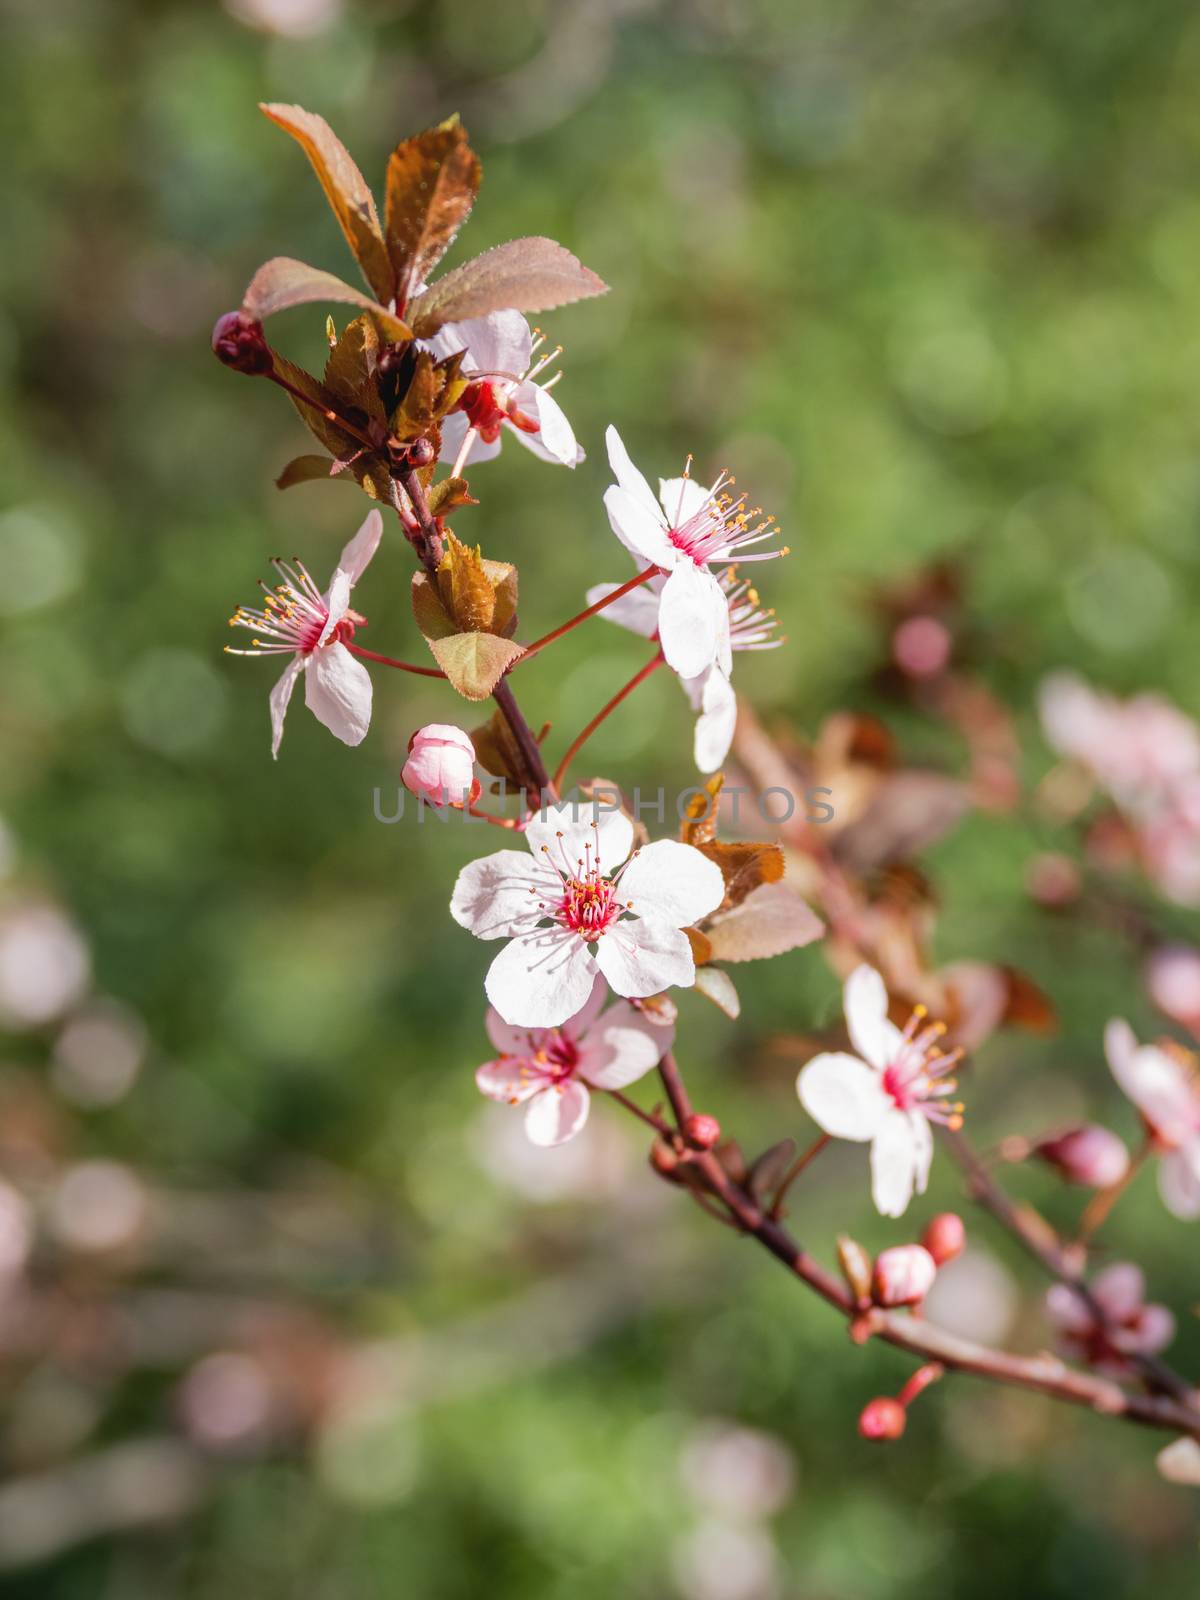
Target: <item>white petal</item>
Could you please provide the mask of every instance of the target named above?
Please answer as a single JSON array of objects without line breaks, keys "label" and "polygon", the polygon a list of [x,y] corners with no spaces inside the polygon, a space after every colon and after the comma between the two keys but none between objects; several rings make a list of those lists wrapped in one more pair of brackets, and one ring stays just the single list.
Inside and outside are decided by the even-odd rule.
[{"label": "white petal", "polygon": [[651,563],[668,569],[679,559],[679,553],[670,540],[660,518],[650,513],[623,488],[612,484],[604,493],[604,502],[612,530],[628,551],[642,563]]},{"label": "white petal", "polygon": [[360,744],[369,729],[372,705],[372,681],[364,666],[340,643],[319,647],[310,658],[305,677],[305,697],[307,706],[324,726],[347,745]]},{"label": "white petal", "polygon": [[450,902],[451,915],[458,924],[482,939],[509,937],[532,928],[541,917],[540,903],[559,892],[559,878],[523,851],[502,850],[468,863],[459,873]]},{"label": "white petal", "polygon": [[934,1151],[932,1128],[928,1120],[917,1111],[910,1111],[908,1115],[913,1138],[915,1161],[915,1177],[916,1189],[919,1194],[924,1194],[927,1189]]},{"label": "white petal", "polygon": [[662,525],[662,513],[647,480],[632,461],[615,427],[609,425],[605,437],[609,462],[618,484],[657,524]]},{"label": "white petal", "polygon": [[487,1097],[500,1103],[520,1104],[538,1092],[544,1081],[539,1074],[530,1072],[528,1064],[519,1057],[509,1056],[485,1063],[478,1068],[475,1075],[477,1087]]},{"label": "white petal", "polygon": [[864,963],[852,972],[844,987],[844,1013],[851,1040],[858,1053],[877,1070],[884,1071],[893,1061],[901,1039],[900,1031],[887,1019],[888,997],[883,980],[877,971]]},{"label": "white petal", "polygon": [[305,658],[297,654],[291,660],[271,691],[269,699],[272,739],[271,751],[273,758],[277,757],[283,733],[285,716],[297,678],[304,669]]},{"label": "white petal", "polygon": [[671,840],[661,840],[645,846],[637,852],[621,876],[619,887],[620,899],[639,917],[645,916],[678,928],[688,926],[714,910],[724,898],[724,881],[720,868],[694,847]]},{"label": "white petal", "polygon": [[580,1043],[578,1070],[580,1076],[595,1087],[608,1090],[621,1089],[636,1081],[653,1069],[673,1042],[674,1028],[651,1023],[634,1007],[620,1000],[601,1016]]},{"label": "white petal", "polygon": [[592,989],[597,965],[579,935],[553,927],[516,937],[499,952],[490,967],[484,983],[487,996],[502,1018],[515,1026],[546,1028],[560,1025],[582,1008]]},{"label": "white petal", "polygon": [[669,524],[673,527],[679,527],[699,512],[709,500],[710,490],[698,484],[688,476],[659,480],[659,499]]},{"label": "white petal", "polygon": [[577,1042],[584,1040],[609,997],[608,985],[602,976],[597,972],[590,995],[582,1007],[562,1025],[562,1032]]},{"label": "white petal", "polygon": [[372,509],[353,538],[343,548],[335,573],[344,572],[352,585],[357,583],[376,552],[383,534],[383,520],[379,509]]},{"label": "white petal", "polygon": [[526,1111],[525,1126],[527,1136],[533,1144],[542,1147],[551,1147],[567,1141],[582,1129],[588,1118],[590,1099],[587,1087],[578,1081],[570,1080],[561,1084],[546,1088],[532,1098]]},{"label": "white petal", "polygon": [[540,431],[535,435],[514,427],[514,432],[521,442],[536,453],[573,469],[584,457],[567,417],[551,393],[535,384],[524,384],[517,391],[515,399],[521,410],[535,415],[540,425]]},{"label": "white petal", "polygon": [[733,740],[737,718],[737,703],[736,694],[724,673],[715,666],[708,674],[702,691],[701,714],[697,721],[694,738],[694,759],[699,770],[704,773],[714,773],[723,766]]},{"label": "white petal", "polygon": [[[469,425],[464,412],[453,412],[444,419],[441,426],[442,443],[439,461],[444,464],[452,464],[456,461]],[[501,454],[501,437],[490,443],[482,441],[476,434],[463,465],[467,466],[494,459]]]},{"label": "white petal", "polygon": [[605,799],[567,801],[557,806],[548,805],[531,817],[525,831],[526,840],[533,855],[572,877],[581,866],[594,865],[598,859],[603,872],[611,873],[627,859],[633,844],[633,824],[609,797]]},{"label": "white petal", "polygon": [[1121,1075],[1139,1047],[1138,1042],[1128,1022],[1121,1018],[1111,1018],[1105,1027],[1104,1046],[1107,1060],[1111,1071],[1124,1088]]},{"label": "white petal", "polygon": [[878,1074],[856,1057],[841,1051],[817,1055],[799,1073],[796,1087],[801,1104],[823,1131],[835,1137],[859,1142],[873,1139],[893,1103],[883,1089]]},{"label": "white petal", "polygon": [[1121,1070],[1113,1072],[1117,1082],[1154,1128],[1170,1141],[1177,1142],[1187,1135],[1194,1123],[1196,1100],[1191,1080],[1181,1065],[1163,1051],[1154,1046],[1141,1046],[1129,1057],[1122,1060]]},{"label": "white petal", "polygon": [[708,670],[716,658],[720,640],[720,618],[727,608],[719,583],[707,568],[701,568],[685,557],[674,566],[663,588],[660,608],[659,633],[666,662],[683,678],[692,678]]},{"label": "white petal", "polygon": [[[657,634],[659,613],[659,597],[663,580],[660,576],[648,581],[610,604],[598,615],[604,619],[623,627],[645,638],[653,638]],[[589,587],[586,596],[588,607],[593,606],[622,586],[613,582]]]},{"label": "white petal", "polygon": [[1200,1145],[1194,1142],[1164,1156],[1160,1162],[1158,1178],[1160,1194],[1167,1209],[1180,1220],[1194,1220],[1200,1216]]},{"label": "white petal", "polygon": [[616,994],[634,998],[644,998],[672,986],[691,987],[695,978],[695,968],[690,945],[685,934],[678,929],[639,918],[616,923],[598,940],[596,962]]},{"label": "white petal", "polygon": [[919,1173],[921,1151],[915,1140],[913,1125],[907,1114],[895,1108],[883,1118],[871,1146],[872,1197],[880,1215],[897,1217],[903,1214],[909,1204]]}]

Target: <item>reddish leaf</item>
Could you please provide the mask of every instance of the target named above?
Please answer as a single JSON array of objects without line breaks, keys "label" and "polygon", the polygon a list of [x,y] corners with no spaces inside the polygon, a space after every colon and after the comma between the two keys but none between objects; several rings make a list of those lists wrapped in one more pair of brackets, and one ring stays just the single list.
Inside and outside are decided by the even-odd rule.
[{"label": "reddish leaf", "polygon": [[327,456],[302,455],[289,462],[275,481],[276,487],[282,490],[308,481],[354,481],[347,472],[336,473],[333,469],[335,465]]},{"label": "reddish leaf", "polygon": [[385,226],[387,245],[401,306],[445,254],[472,209],[482,176],[479,161],[467,142],[466,132],[456,119],[398,144],[388,163],[385,200]]},{"label": "reddish leaf", "polygon": [[543,311],[607,292],[607,285],[561,245],[547,238],[535,236],[503,243],[446,274],[413,302],[409,313],[420,337],[428,337],[446,322],[474,318],[502,308],[528,312]]},{"label": "reddish leaf", "polygon": [[707,928],[711,961],[735,963],[772,957],[805,946],[821,936],[825,926],[802,898],[784,884],[771,883],[760,886],[739,905],[714,917]]},{"label": "reddish leaf", "polygon": [[333,275],[291,258],[277,257],[265,263],[255,274],[245,293],[243,307],[245,313],[260,321],[277,312],[312,302],[333,302],[354,305],[370,313],[386,337],[395,341],[407,341],[413,336],[407,325],[365,294]]},{"label": "reddish leaf", "polygon": [[446,638],[429,640],[430,649],[452,685],[461,695],[470,700],[481,700],[490,695],[508,667],[523,653],[521,647],[490,633],[477,631],[459,633]]},{"label": "reddish leaf", "polygon": [[779,881],[784,876],[784,859],[782,850],[776,845],[764,843],[727,843],[711,840],[696,845],[705,856],[721,868],[725,884],[725,905],[736,905],[753,890],[761,885]]}]

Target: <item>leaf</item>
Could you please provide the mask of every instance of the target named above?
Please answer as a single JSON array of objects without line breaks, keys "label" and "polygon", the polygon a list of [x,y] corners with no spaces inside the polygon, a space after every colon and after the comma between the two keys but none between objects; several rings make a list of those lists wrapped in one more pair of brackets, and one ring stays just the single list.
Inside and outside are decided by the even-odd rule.
[{"label": "leaf", "polygon": [[497,709],[488,722],[473,730],[470,735],[479,763],[487,772],[521,786],[526,782],[522,754],[505,716]]},{"label": "leaf", "polygon": [[719,795],[725,779],[722,772],[707,780],[702,792],[695,793],[688,801],[680,832],[682,842],[698,846],[713,841],[717,830]]},{"label": "leaf", "polygon": [[694,962],[697,968],[707,964],[711,958],[711,945],[705,933],[694,927],[686,927],[684,931],[690,944]]},{"label": "leaf", "polygon": [[778,882],[784,875],[784,856],[779,846],[765,843],[724,843],[711,840],[696,846],[704,855],[720,867],[725,881],[725,905],[730,906],[738,904],[753,890],[763,884]]},{"label": "leaf", "polygon": [[490,633],[482,632],[462,632],[447,638],[429,640],[431,651],[454,688],[468,700],[482,700],[492,692],[506,670],[523,653],[521,647]]},{"label": "leaf", "polygon": [[324,381],[329,391],[347,404],[360,410],[376,421],[386,424],[386,412],[378,391],[377,372],[380,340],[376,326],[369,316],[363,315],[350,323],[332,348],[326,363]]},{"label": "leaf", "polygon": [[411,599],[415,619],[422,634],[428,642],[449,638],[459,631],[435,587],[424,572],[414,573],[411,586]]},{"label": "leaf", "polygon": [[481,550],[468,547],[447,530],[445,552],[439,572],[439,585],[444,602],[448,601],[448,608],[461,631],[491,633],[495,608],[495,596],[492,585],[485,572]]},{"label": "leaf", "polygon": [[259,105],[264,114],[298,142],[312,165],[348,243],[377,299],[386,302],[394,296],[394,283],[392,269],[380,227],[375,201],[365,180],[352,157],[323,118],[296,105],[265,103]]},{"label": "leaf", "polygon": [[466,479],[459,477],[446,477],[430,487],[426,494],[426,501],[430,513],[435,516],[444,516],[458,507],[469,505],[476,505],[480,503],[470,495],[469,486]]},{"label": "leaf", "polygon": [[354,481],[347,472],[336,473],[331,470],[331,461],[327,456],[300,455],[288,463],[275,481],[277,489],[285,489],[307,481]]},{"label": "leaf", "polygon": [[740,1000],[732,979],[720,967],[702,966],[696,970],[695,988],[703,994],[731,1019],[736,1019],[740,1013]]},{"label": "leaf", "polygon": [[484,570],[493,586],[495,603],[492,625],[493,630],[507,637],[511,635],[517,620],[518,580],[518,569],[511,563],[493,561],[485,558],[483,564]]},{"label": "leaf", "polygon": [[[374,453],[363,448],[360,440],[340,427],[328,414],[336,399],[318,379],[273,351],[273,372],[289,386],[293,404],[303,423],[342,468],[372,498],[389,504],[391,479],[387,463]],[[299,476],[290,482],[303,481]]]},{"label": "leaf", "polygon": [[412,374],[406,393],[392,414],[391,425],[394,432],[404,439],[412,439],[426,432],[437,413],[438,401],[445,386],[444,378],[436,369],[434,358],[430,351],[420,350],[417,355]]},{"label": "leaf", "polygon": [[312,302],[331,302],[355,305],[373,315],[382,332],[391,340],[405,343],[413,337],[406,324],[367,295],[333,275],[289,257],[275,257],[258,269],[246,290],[242,310],[260,322],[278,312]]},{"label": "leaf", "polygon": [[605,293],[608,286],[561,245],[547,238],[534,236],[499,245],[450,272],[413,301],[408,313],[420,337],[428,337],[446,322],[475,318],[496,310],[542,311]]},{"label": "leaf", "polygon": [[824,933],[824,925],[803,899],[783,883],[770,883],[758,887],[738,906],[713,918],[707,929],[712,961],[739,963],[750,960],[770,958],[811,943]]},{"label": "leaf", "polygon": [[748,1176],[748,1188],[753,1197],[760,1202],[772,1196],[792,1164],[796,1151],[796,1141],[791,1138],[786,1138],[764,1151],[752,1164]]},{"label": "leaf", "polygon": [[402,306],[448,250],[473,206],[481,181],[481,165],[467,142],[467,134],[456,118],[398,144],[388,162],[385,197],[385,234],[399,302]]}]

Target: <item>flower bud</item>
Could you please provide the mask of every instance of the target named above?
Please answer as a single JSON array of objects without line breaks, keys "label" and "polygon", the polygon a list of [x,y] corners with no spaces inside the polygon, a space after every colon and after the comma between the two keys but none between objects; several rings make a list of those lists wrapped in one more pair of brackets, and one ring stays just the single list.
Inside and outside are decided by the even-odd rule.
[{"label": "flower bud", "polygon": [[459,808],[476,800],[481,787],[474,775],[475,750],[469,736],[455,725],[430,724],[413,734],[409,742],[409,754],[402,770],[402,781],[409,790],[436,806],[448,805]]},{"label": "flower bud", "polygon": [[674,1182],[679,1182],[680,1155],[675,1148],[664,1140],[660,1139],[651,1147],[649,1159],[651,1167],[660,1176]]},{"label": "flower bud", "polygon": [[934,1283],[938,1266],[928,1250],[921,1245],[907,1245],[890,1248],[881,1253],[875,1263],[872,1285],[875,1300],[880,1306],[893,1307],[915,1304],[922,1301]]},{"label": "flower bud", "polygon": [[703,1150],[711,1150],[716,1146],[721,1137],[720,1123],[713,1116],[701,1113],[694,1113],[685,1120],[683,1130],[689,1142]]},{"label": "flower bud", "polygon": [[837,1240],[837,1255],[842,1274],[857,1302],[869,1301],[871,1290],[872,1266],[871,1260],[864,1247],[848,1235],[840,1235]]},{"label": "flower bud", "polygon": [[863,1438],[875,1442],[886,1442],[901,1438],[906,1426],[906,1412],[904,1406],[897,1400],[891,1397],[881,1396],[869,1402],[860,1415],[858,1423],[858,1431]]},{"label": "flower bud", "polygon": [[214,327],[212,337],[212,351],[222,363],[246,375],[262,375],[272,370],[273,358],[265,337],[261,323],[241,311],[231,311],[220,317]]},{"label": "flower bud", "polygon": [[412,442],[408,447],[408,461],[411,466],[419,469],[432,465],[436,454],[432,443],[428,438],[420,437]]},{"label": "flower bud", "polygon": [[1120,1182],[1128,1174],[1129,1156],[1126,1146],[1118,1136],[1102,1126],[1090,1124],[1075,1128],[1037,1145],[1035,1153],[1050,1165],[1068,1182],[1096,1189],[1106,1189]]},{"label": "flower bud", "polygon": [[966,1230],[962,1218],[955,1213],[941,1213],[931,1219],[922,1236],[921,1243],[939,1268],[962,1253],[966,1242]]}]

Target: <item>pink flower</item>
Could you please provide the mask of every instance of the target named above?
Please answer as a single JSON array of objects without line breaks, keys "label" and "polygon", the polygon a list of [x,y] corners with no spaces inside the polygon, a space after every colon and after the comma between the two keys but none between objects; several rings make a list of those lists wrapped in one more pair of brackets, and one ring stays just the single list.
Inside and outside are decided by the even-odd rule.
[{"label": "pink flower", "polygon": [[1163,797],[1200,775],[1200,728],[1185,714],[1163,698],[1145,693],[1124,701],[1096,690],[1076,675],[1064,672],[1050,675],[1040,691],[1041,716],[1047,739],[1059,752],[1085,765],[1119,805],[1138,816],[1149,808],[1157,809]]},{"label": "pink flower", "polygon": [[1084,1301],[1064,1283],[1053,1286],[1046,1295],[1046,1311],[1058,1333],[1063,1352],[1099,1371],[1118,1377],[1128,1373],[1130,1356],[1157,1354],[1173,1340],[1176,1320],[1167,1306],[1144,1303],[1145,1283],[1141,1269],[1130,1263],[1115,1263],[1099,1274],[1090,1286],[1108,1324],[1097,1321]]},{"label": "pink flower", "polygon": [[1110,1130],[1099,1125],[1088,1124],[1069,1129],[1037,1143],[1034,1153],[1057,1171],[1066,1181],[1095,1189],[1109,1188],[1123,1180],[1129,1170],[1129,1154],[1124,1142]]},{"label": "pink flower", "polygon": [[433,805],[460,808],[474,802],[480,791],[480,782],[474,775],[475,750],[469,736],[455,725],[430,724],[423,727],[410,737],[408,757],[402,769],[402,781],[410,791],[423,797]]},{"label": "pink flower", "polygon": [[1200,949],[1182,944],[1171,944],[1156,949],[1147,960],[1144,971],[1144,980],[1151,998],[1161,1011],[1194,1034],[1200,1035]]},{"label": "pink flower", "polygon": [[672,986],[691,986],[695,980],[694,958],[684,929],[715,909],[725,896],[721,870],[693,847],[664,839],[633,852],[633,824],[623,812],[567,803],[542,810],[528,821],[524,836],[533,856],[507,849],[470,863],[459,875],[449,909],[457,922],[480,938],[511,940],[492,963],[484,983],[488,997],[506,1023],[521,1027],[555,1027],[584,1007],[599,971],[617,995],[644,998]]},{"label": "pink flower", "polygon": [[880,1306],[893,1307],[916,1304],[923,1300],[933,1286],[937,1273],[937,1265],[931,1253],[920,1244],[892,1247],[882,1252],[875,1261],[872,1285],[874,1298]]},{"label": "pink flower", "polygon": [[537,457],[574,468],[584,458],[567,418],[549,391],[559,375],[542,385],[534,380],[562,351],[558,349],[534,359],[544,339],[533,335],[524,316],[516,310],[503,310],[458,323],[447,323],[424,344],[440,359],[465,350],[462,373],[470,381],[455,410],[442,424],[442,462],[453,462],[456,474],[467,464],[492,459],[500,453],[502,431],[506,428]]},{"label": "pink flower", "polygon": [[526,1106],[525,1130],[534,1145],[551,1146],[563,1143],[582,1130],[589,1114],[590,1089],[622,1090],[652,1070],[672,1043],[674,1028],[651,1023],[627,1001],[620,1001],[602,1012],[608,991],[604,979],[598,977],[583,1008],[558,1027],[523,1030],[511,1027],[491,1008],[485,1021],[490,1040],[501,1054],[476,1070],[476,1085],[491,1100]]},{"label": "pink flower", "polygon": [[[737,702],[728,673],[715,663],[696,677],[679,679],[698,717],[694,738],[694,759],[700,771],[707,773],[719,771],[727,757],[736,726]],[[728,609],[730,651],[774,649],[784,641],[770,637],[777,624],[773,610],[762,609],[757,592],[747,580],[739,580],[735,568],[729,567],[718,575]],[[658,637],[660,605],[665,576],[659,575],[612,603],[599,615],[644,637],[654,639]],[[603,583],[586,591],[589,607],[610,594],[620,585]]]},{"label": "pink flower", "polygon": [[239,608],[230,620],[231,626],[245,627],[257,635],[250,650],[226,649],[230,653],[246,655],[287,654],[292,657],[270,695],[273,758],[277,756],[290,697],[301,672],[305,677],[305,701],[311,711],[335,736],[350,746],[359,744],[368,732],[372,705],[372,684],[368,673],[346,648],[365,619],[349,608],[350,593],[376,551],[384,528],[379,510],[371,511],[354,537],[345,546],[325,594],[320,593],[306,568],[297,560],[289,564],[277,558],[271,562],[284,581],[273,591],[265,589],[264,609]]},{"label": "pink flower", "polygon": [[659,566],[667,576],[659,595],[657,630],[667,663],[684,679],[698,678],[716,664],[728,679],[732,666],[728,598],[711,565],[726,566],[733,560],[761,560],[785,554],[785,549],[749,554],[739,553],[775,535],[774,518],[756,519],[760,513],[747,507],[745,495],[735,497],[726,491],[731,481],[723,475],[711,489],[704,489],[687,476],[661,481],[658,499],[629,456],[615,428],[610,426],[606,435],[610,465],[618,481],[605,492],[605,504],[614,533],[637,560]]},{"label": "pink flower", "polygon": [[1105,1050],[1110,1067],[1120,1087],[1139,1110],[1160,1151],[1159,1186],[1163,1202],[1174,1215],[1186,1221],[1200,1217],[1200,1082],[1184,1062],[1156,1045],[1140,1045],[1126,1021],[1113,1018],[1105,1030]]},{"label": "pink flower", "polygon": [[888,993],[878,972],[864,964],[852,973],[844,986],[844,1011],[850,1038],[859,1054],[823,1053],[812,1059],[797,1076],[797,1092],[804,1107],[826,1134],[871,1145],[872,1192],[875,1205],[882,1215],[900,1216],[915,1192],[925,1192],[933,1151],[930,1122],[959,1126],[963,1106],[945,1099],[956,1090],[954,1080],[946,1076],[961,1053],[942,1054],[936,1042],[946,1030],[940,1022],[923,1027],[924,1008],[918,1008],[902,1032],[888,1018]]}]

